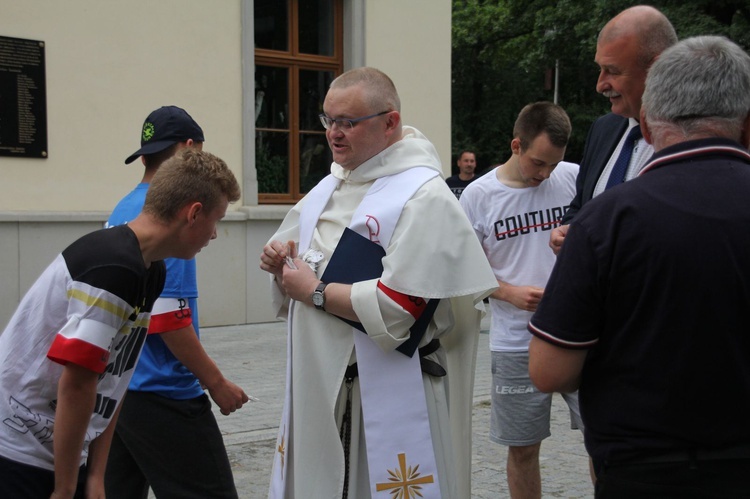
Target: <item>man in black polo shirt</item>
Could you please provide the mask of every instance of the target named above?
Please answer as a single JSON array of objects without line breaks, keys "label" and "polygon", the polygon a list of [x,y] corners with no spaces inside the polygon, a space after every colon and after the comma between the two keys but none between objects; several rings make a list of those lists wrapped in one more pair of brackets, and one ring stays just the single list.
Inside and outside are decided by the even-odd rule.
[{"label": "man in black polo shirt", "polygon": [[638,178],[608,190],[583,207],[571,227],[536,314],[531,318],[530,376],[541,391],[579,391],[587,448],[592,457],[597,475],[596,497],[746,497],[750,488],[746,475],[750,467],[750,268],[750,159],[750,57],[732,42],[720,37],[693,37],[663,52],[648,74],[640,117],[644,136],[654,146],[655,154]]},{"label": "man in black polo shirt", "polygon": [[458,200],[459,199],[464,189],[472,182],[478,178],[475,173],[476,163],[475,153],[467,150],[460,153],[457,162],[459,173],[446,179],[446,182]]}]

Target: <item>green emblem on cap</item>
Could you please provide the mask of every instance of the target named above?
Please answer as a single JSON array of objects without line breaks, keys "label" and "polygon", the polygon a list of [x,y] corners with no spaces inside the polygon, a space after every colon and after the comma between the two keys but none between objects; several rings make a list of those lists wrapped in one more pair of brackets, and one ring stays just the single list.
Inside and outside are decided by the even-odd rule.
[{"label": "green emblem on cap", "polygon": [[143,141],[148,141],[153,137],[155,132],[153,124],[149,122],[145,122],[143,127],[142,138]]}]

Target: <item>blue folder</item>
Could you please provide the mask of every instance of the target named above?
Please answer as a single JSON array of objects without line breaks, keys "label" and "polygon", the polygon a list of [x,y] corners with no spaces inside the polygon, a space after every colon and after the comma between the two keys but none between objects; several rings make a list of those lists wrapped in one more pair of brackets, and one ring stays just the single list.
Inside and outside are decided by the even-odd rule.
[{"label": "blue folder", "polygon": [[[380,277],[383,271],[382,259],[385,255],[385,249],[378,244],[371,241],[350,229],[346,228],[331,258],[321,279],[324,283],[338,283],[351,284]],[[423,313],[415,322],[410,331],[410,338],[396,349],[402,353],[410,357],[414,354],[439,303],[439,299],[430,299]],[[340,319],[366,334],[365,329],[361,323],[345,319],[337,316]]]}]

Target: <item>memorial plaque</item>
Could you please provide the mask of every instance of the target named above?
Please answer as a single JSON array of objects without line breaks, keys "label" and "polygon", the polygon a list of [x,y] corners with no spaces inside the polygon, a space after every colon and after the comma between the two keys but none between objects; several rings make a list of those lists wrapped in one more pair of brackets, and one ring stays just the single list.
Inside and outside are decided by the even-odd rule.
[{"label": "memorial plaque", "polygon": [[43,41],[30,40],[0,36],[0,156],[43,158],[48,157],[47,140],[46,88],[45,67],[45,45]]}]

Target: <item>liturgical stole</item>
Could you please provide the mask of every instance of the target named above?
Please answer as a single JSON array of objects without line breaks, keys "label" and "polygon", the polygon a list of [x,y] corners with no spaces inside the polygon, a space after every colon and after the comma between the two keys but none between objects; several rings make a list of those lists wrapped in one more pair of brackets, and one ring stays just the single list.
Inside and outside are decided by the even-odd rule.
[{"label": "liturgical stole", "polygon": [[[441,498],[419,357],[419,353],[409,356],[395,350],[385,352],[360,330],[352,328],[358,365],[371,494],[373,498],[390,498],[397,489],[402,489],[403,497],[409,497],[408,492],[414,486],[424,498]],[[437,171],[424,167],[415,167],[403,172],[377,179],[370,188],[352,217],[349,229],[375,243],[387,248],[405,204],[424,183],[438,175]],[[299,255],[303,254],[309,247],[318,219],[341,180],[329,175],[307,194],[300,216]],[[279,435],[279,446],[291,439],[291,326],[290,322],[288,343],[287,390]],[[282,463],[275,462],[271,486],[271,497],[284,497],[285,482]],[[291,323],[293,307],[297,304],[291,303],[289,317]]]}]

